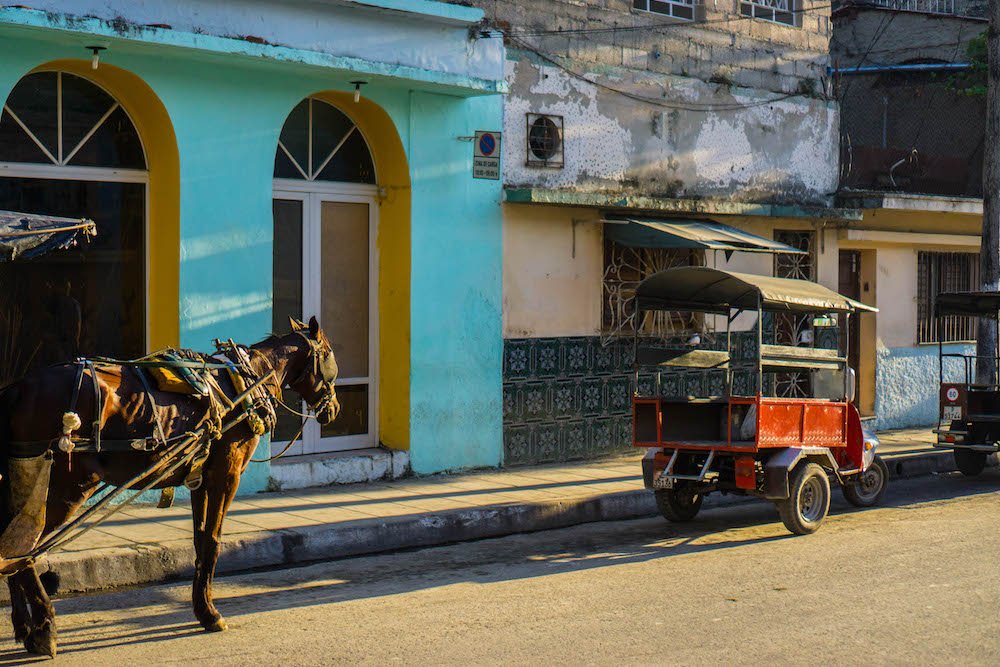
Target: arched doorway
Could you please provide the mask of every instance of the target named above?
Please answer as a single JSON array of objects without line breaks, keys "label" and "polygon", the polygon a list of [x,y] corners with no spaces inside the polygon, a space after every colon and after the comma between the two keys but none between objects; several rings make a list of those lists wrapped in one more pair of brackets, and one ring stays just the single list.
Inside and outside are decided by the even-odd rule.
[{"label": "arched doorway", "polygon": [[[341,371],[336,390],[343,409],[335,423],[320,428],[314,421],[307,424],[301,440],[289,454],[310,454],[371,447],[377,443],[378,284],[377,217],[375,169],[371,151],[359,128],[346,114],[320,98],[310,97],[301,101],[290,113],[282,129],[276,153],[274,170],[273,329],[287,331],[287,318],[316,316],[331,340]],[[282,417],[275,435],[276,442],[291,438],[300,426],[296,417]]]},{"label": "arched doorway", "polygon": [[144,148],[131,117],[114,97],[92,81],[67,72],[49,71],[27,74],[11,91],[0,115],[0,209],[94,220],[98,234],[86,245],[21,263],[0,265],[0,383],[32,368],[85,355],[132,357],[141,355],[147,347],[146,273],[147,165]]}]

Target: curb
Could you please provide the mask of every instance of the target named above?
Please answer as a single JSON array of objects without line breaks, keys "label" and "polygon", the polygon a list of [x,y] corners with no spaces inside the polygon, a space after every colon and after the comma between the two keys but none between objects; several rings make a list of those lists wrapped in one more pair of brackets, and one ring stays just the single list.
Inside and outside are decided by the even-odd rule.
[{"label": "curb", "polygon": [[[363,555],[567,527],[584,523],[642,518],[658,514],[653,495],[644,489],[595,496],[445,511],[438,513],[268,531],[245,536],[235,535],[224,538],[217,573],[227,573],[343,557]],[[193,574],[193,549],[190,540],[174,540],[162,544],[57,553],[48,559],[51,568],[60,573],[60,592],[78,593],[188,578]],[[956,468],[950,451],[913,451],[885,456],[892,478],[907,478],[952,471]],[[706,500],[706,507],[722,507],[754,501],[742,496],[714,496]],[[7,599],[6,587],[2,587],[1,599]]]}]

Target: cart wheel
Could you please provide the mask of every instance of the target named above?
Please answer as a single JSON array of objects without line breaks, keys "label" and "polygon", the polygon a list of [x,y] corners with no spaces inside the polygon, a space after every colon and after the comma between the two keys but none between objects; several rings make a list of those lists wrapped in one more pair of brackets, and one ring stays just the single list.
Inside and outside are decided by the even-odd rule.
[{"label": "cart wheel", "polygon": [[682,486],[677,489],[661,489],[655,491],[656,504],[663,517],[672,522],[686,522],[694,519],[700,510],[704,496],[695,492],[689,488]]},{"label": "cart wheel", "polygon": [[886,491],[888,479],[888,468],[880,456],[875,456],[873,464],[864,472],[854,477],[852,481],[845,483],[842,488],[844,497],[848,502],[857,507],[870,507],[878,504]]},{"label": "cart wheel", "polygon": [[963,475],[971,477],[977,476],[984,470],[987,458],[987,453],[978,451],[961,448],[953,449],[956,466]]},{"label": "cart wheel", "polygon": [[822,467],[814,463],[805,463],[800,465],[791,473],[790,486],[790,498],[775,502],[782,522],[790,532],[801,535],[814,533],[828,514],[831,492],[828,478]]}]

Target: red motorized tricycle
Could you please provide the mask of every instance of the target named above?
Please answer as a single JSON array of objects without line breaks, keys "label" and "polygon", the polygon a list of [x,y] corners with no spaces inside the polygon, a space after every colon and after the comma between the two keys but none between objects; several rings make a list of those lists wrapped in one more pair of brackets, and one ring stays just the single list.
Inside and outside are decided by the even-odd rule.
[{"label": "red motorized tricycle", "polygon": [[[728,272],[705,267],[681,267],[660,272],[644,280],[637,288],[634,347],[636,368],[633,407],[634,445],[648,449],[643,461],[644,485],[654,491],[661,514],[673,522],[694,519],[706,495],[716,491],[757,496],[775,502],[784,525],[796,535],[816,532],[829,511],[831,479],[839,483],[848,502],[864,507],[876,504],[885,492],[889,471],[876,453],[877,439],[864,433],[858,411],[853,404],[853,372],[837,350],[815,347],[819,328],[837,326],[837,316],[847,319],[854,312],[876,310],[812,282]],[[672,344],[642,336],[644,322],[658,311],[684,311],[697,314],[704,331],[724,323],[724,334],[692,336],[687,344]],[[767,313],[808,318],[796,346],[764,343]],[[777,379],[792,372],[806,375],[812,398],[788,398],[771,396]],[[707,382],[690,382],[683,379],[694,372],[713,379]],[[692,387],[714,387],[703,395],[691,395]]]}]

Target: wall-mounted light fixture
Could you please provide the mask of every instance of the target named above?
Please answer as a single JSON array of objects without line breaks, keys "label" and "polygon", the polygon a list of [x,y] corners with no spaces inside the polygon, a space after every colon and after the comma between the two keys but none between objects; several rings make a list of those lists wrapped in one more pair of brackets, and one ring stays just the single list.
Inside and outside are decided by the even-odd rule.
[{"label": "wall-mounted light fixture", "polygon": [[85,47],[92,52],[91,67],[94,70],[98,69],[99,62],[100,52],[108,48],[103,46],[92,45]]},{"label": "wall-mounted light fixture", "polygon": [[354,86],[354,92],[353,99],[354,103],[358,103],[360,100],[360,94],[361,86],[367,84],[367,81],[357,80],[349,82]]}]

